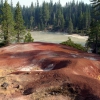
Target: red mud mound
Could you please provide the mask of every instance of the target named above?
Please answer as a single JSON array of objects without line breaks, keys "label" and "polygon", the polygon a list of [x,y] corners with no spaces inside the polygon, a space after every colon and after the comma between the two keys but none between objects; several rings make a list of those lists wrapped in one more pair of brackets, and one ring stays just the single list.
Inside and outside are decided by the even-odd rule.
[{"label": "red mud mound", "polygon": [[27,44],[21,44],[11,45],[0,49],[0,100],[100,100],[100,56],[92,54],[90,54],[74,49],[70,47],[57,44],[47,43],[29,43]]}]

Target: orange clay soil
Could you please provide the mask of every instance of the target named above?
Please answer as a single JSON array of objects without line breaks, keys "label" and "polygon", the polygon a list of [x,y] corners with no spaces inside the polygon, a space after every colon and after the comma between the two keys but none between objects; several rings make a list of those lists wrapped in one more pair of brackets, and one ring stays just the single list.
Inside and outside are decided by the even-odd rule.
[{"label": "orange clay soil", "polygon": [[0,49],[0,100],[100,100],[100,56],[94,54],[90,54],[85,52],[80,51],[70,47],[57,44],[36,42],[34,43],[20,44],[16,44],[1,48]]}]

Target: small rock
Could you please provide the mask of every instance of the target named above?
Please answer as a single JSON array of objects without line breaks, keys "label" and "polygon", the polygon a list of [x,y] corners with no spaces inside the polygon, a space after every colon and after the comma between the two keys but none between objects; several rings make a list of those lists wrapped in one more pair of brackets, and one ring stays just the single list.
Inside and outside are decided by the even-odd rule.
[{"label": "small rock", "polygon": [[23,95],[28,95],[33,93],[33,88],[29,88],[25,90],[24,89]]},{"label": "small rock", "polygon": [[55,95],[55,92],[52,92],[49,94],[54,95]]},{"label": "small rock", "polygon": [[9,84],[5,82],[0,86],[6,89],[7,88]]}]

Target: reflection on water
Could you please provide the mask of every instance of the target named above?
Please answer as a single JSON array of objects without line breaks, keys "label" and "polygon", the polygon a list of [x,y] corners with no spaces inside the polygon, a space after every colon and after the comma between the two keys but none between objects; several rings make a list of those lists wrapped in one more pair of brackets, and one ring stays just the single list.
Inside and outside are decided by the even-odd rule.
[{"label": "reflection on water", "polygon": [[72,41],[76,42],[74,43],[79,43],[83,45],[84,46],[87,39],[88,38],[81,38],[77,36],[72,36],[67,34],[67,33],[53,32],[49,32],[37,31],[33,31],[35,32],[31,32],[32,36],[33,37],[35,42],[39,41],[40,42],[47,42],[56,43],[60,43],[69,39],[67,38],[70,37]]}]

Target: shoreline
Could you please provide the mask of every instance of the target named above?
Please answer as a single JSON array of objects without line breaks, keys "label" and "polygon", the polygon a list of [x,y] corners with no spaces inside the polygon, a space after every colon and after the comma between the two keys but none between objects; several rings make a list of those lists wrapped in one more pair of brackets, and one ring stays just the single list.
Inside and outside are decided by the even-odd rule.
[{"label": "shoreline", "polygon": [[30,32],[32,36],[34,39],[34,41],[38,42],[36,41],[41,42],[45,42],[56,43],[60,43],[68,40],[68,37],[70,37],[73,42],[78,43],[84,46],[88,38],[88,36],[82,36],[78,34],[73,34],[69,35],[68,33],[64,33],[56,32],[57,33],[51,32],[37,31],[32,31],[34,32]]},{"label": "shoreline", "polygon": [[88,36],[82,36],[78,34],[72,34],[70,35],[66,35],[64,36],[72,37],[80,39],[84,39],[87,40],[88,38]]}]

